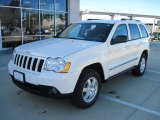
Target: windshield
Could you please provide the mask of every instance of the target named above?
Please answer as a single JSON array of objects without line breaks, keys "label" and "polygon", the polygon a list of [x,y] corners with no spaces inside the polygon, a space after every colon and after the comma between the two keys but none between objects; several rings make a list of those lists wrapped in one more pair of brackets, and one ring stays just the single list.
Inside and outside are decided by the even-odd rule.
[{"label": "windshield", "polygon": [[65,29],[58,37],[61,38],[72,39],[83,40],[90,41],[105,42],[113,26],[113,24],[99,23],[74,23],[76,24],[72,24]]}]

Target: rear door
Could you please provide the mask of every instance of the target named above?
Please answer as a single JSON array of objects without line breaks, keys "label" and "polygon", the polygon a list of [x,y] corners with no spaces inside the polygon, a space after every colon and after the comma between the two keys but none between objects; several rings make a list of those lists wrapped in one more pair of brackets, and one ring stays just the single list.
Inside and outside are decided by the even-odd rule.
[{"label": "rear door", "polygon": [[130,33],[130,37],[128,42],[127,49],[130,54],[128,55],[128,59],[131,61],[130,64],[131,62],[130,67],[131,67],[137,64],[137,62],[139,58],[140,45],[142,44],[141,41],[142,43],[141,39],[141,35],[138,25],[133,23],[129,23],[128,25]]}]

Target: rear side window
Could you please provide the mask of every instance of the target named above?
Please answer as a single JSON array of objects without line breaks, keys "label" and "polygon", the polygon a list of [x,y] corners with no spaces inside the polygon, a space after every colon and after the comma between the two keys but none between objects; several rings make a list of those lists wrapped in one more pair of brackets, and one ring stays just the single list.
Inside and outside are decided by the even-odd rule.
[{"label": "rear side window", "polygon": [[141,38],[139,30],[137,25],[135,24],[129,24],[129,27],[131,36],[131,40],[135,40]]},{"label": "rear side window", "polygon": [[148,34],[144,26],[140,24],[139,25],[142,35],[143,38],[148,37]]}]

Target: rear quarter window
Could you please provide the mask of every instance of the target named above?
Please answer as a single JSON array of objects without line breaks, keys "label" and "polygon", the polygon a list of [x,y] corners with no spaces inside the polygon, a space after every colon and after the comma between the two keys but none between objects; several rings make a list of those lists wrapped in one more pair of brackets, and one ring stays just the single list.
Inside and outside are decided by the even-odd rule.
[{"label": "rear quarter window", "polygon": [[130,30],[131,40],[141,39],[139,38],[141,38],[139,29],[137,25],[138,24],[128,24]]},{"label": "rear quarter window", "polygon": [[148,37],[148,34],[146,28],[145,29],[144,25],[139,24],[140,29],[142,34],[142,38]]}]

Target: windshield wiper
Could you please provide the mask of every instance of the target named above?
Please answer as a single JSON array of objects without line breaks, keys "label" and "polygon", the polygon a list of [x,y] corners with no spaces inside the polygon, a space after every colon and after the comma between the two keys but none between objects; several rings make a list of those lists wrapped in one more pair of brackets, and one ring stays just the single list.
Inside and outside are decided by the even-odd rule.
[{"label": "windshield wiper", "polygon": [[76,39],[79,40],[77,39],[84,40],[84,38],[80,37],[69,37],[66,39]]}]

